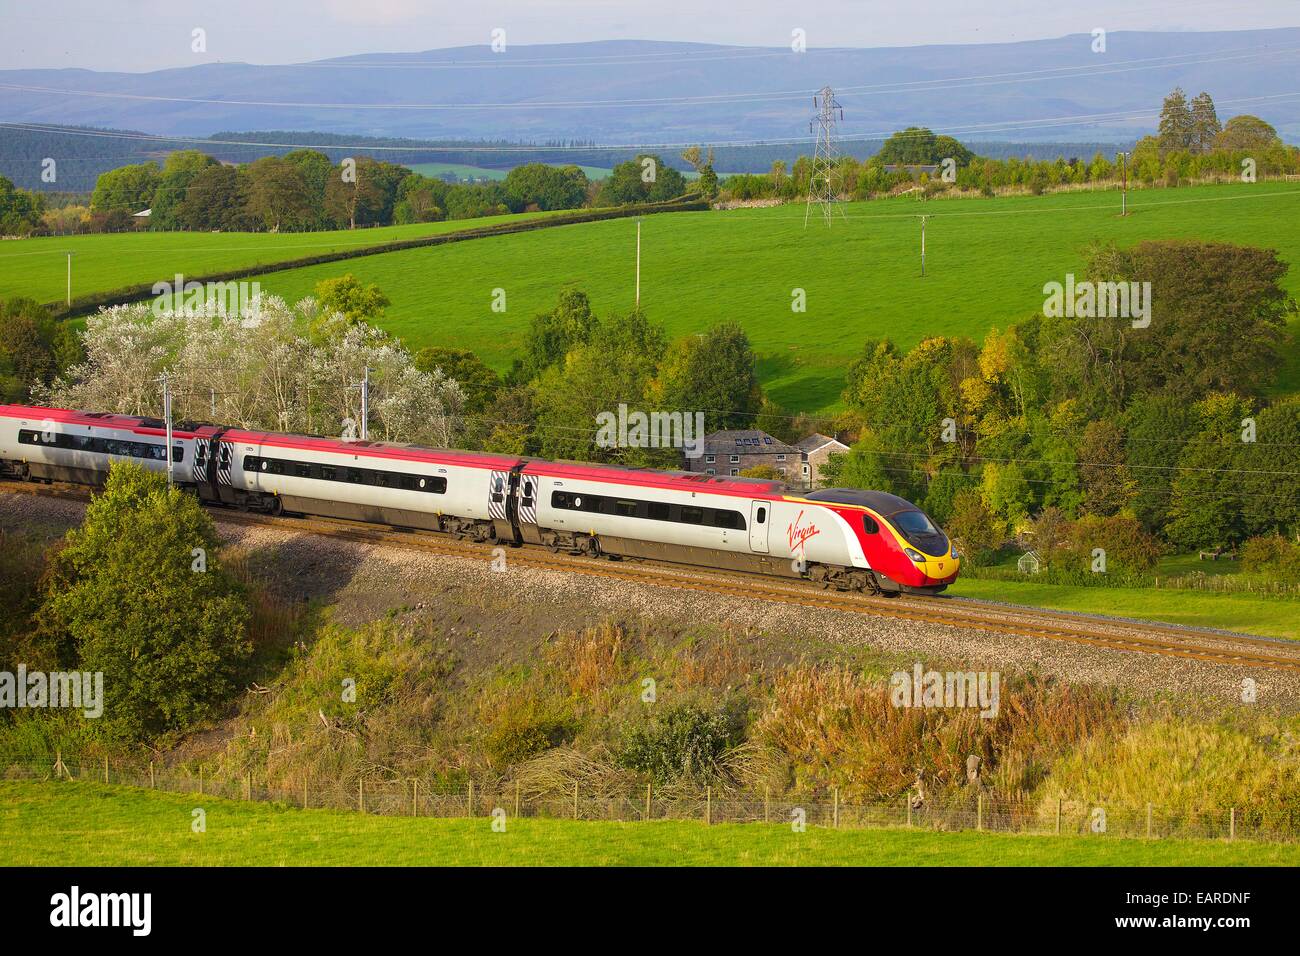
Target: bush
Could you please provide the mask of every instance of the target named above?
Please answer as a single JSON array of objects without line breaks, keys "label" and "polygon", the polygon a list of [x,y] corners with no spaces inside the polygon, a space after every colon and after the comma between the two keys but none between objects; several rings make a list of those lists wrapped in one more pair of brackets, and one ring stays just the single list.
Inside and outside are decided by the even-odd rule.
[{"label": "bush", "polygon": [[734,709],[708,710],[693,704],[683,704],[670,709],[644,726],[630,732],[617,759],[620,766],[647,775],[657,783],[667,784],[682,780],[697,782],[720,775],[724,754],[743,740],[744,717]]},{"label": "bush", "polygon": [[[164,476],[127,463],[113,466],[104,492],[91,500],[82,525],[68,533],[65,547],[53,558],[38,622],[50,640],[70,642],[83,671],[104,673],[104,713],[98,728],[109,737],[135,742],[215,715],[233,694],[252,647],[247,636],[249,609],[245,594],[219,561],[219,542],[212,520],[193,497],[167,486]],[[202,549],[206,566],[196,565],[196,549]]]},{"label": "bush", "polygon": [[1288,583],[1300,583],[1300,545],[1275,534],[1249,538],[1243,546],[1241,553],[1242,569],[1247,572],[1261,574],[1272,580]]},{"label": "bush", "polygon": [[545,751],[570,742],[576,732],[576,722],[571,715],[557,711],[534,699],[530,698],[505,709],[498,715],[487,734],[484,744],[485,753],[493,766],[500,770],[529,759]]}]

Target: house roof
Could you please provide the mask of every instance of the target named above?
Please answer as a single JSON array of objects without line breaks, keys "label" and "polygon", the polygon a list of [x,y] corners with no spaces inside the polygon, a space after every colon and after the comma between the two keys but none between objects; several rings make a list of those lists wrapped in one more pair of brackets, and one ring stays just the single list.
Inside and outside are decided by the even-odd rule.
[{"label": "house roof", "polygon": [[848,446],[834,438],[818,433],[813,433],[799,440],[794,446],[807,453],[812,453],[819,450],[829,444],[834,444],[846,450]]},{"label": "house roof", "polygon": [[703,445],[705,454],[750,455],[783,454],[801,454],[801,449],[787,444],[776,439],[761,430],[750,429],[746,430],[719,430],[703,437]]}]

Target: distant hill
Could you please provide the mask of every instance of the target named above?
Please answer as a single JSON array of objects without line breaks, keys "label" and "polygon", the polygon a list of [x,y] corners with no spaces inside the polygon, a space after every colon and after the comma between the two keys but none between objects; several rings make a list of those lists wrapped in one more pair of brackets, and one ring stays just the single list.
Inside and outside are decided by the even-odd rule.
[{"label": "distant hill", "polygon": [[1191,33],[1120,32],[1109,34],[1105,54],[1093,53],[1088,34],[1014,43],[809,51],[641,41],[514,46],[500,55],[480,46],[400,54],[381,53],[283,66],[222,63],[143,73],[100,72],[76,69],[0,71],[0,121],[139,129],[165,135],[207,136],[219,130],[316,130],[325,133],[444,140],[535,142],[570,140],[608,144],[781,141],[807,136],[812,90],[830,84],[844,109],[843,134],[873,139],[907,124],[922,124],[969,141],[1128,141],[1151,130],[1162,96],[1173,86],[1212,92],[1224,117],[1243,111],[1261,115],[1293,142],[1300,137],[1300,97],[1292,96],[1300,51],[1300,28],[1251,31]]}]

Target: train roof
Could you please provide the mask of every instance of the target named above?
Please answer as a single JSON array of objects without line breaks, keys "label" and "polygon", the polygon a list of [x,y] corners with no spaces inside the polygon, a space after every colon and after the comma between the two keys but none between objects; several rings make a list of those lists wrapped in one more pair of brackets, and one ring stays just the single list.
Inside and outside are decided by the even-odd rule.
[{"label": "train roof", "polygon": [[[40,406],[0,405],[0,415],[11,418],[20,418],[56,422],[62,424],[123,429],[149,435],[165,435],[166,423],[160,418],[103,412],[91,412]],[[180,423],[173,426],[173,437],[190,437],[195,433],[193,423]]]},{"label": "train roof", "polygon": [[903,498],[886,492],[845,488],[826,488],[810,492],[803,496],[806,500],[818,502],[844,504],[866,507],[884,517],[906,511],[918,511],[917,506]]},{"label": "train roof", "polygon": [[742,496],[783,496],[787,487],[781,481],[733,476],[718,476],[697,472],[690,472],[566,461],[552,461],[540,459],[528,459],[523,473],[577,480],[601,481],[678,490]]},{"label": "train roof", "polygon": [[508,471],[525,460],[519,457],[430,447],[407,443],[358,440],[275,433],[257,432],[232,429],[223,432],[223,440],[310,451],[340,454],[350,454],[401,460],[454,464],[504,471]]}]

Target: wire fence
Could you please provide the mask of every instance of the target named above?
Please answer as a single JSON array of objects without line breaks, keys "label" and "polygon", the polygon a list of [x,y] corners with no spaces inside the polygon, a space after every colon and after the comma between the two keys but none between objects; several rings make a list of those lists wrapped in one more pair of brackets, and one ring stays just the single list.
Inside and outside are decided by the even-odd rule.
[{"label": "wire fence", "polygon": [[373,775],[318,780],[305,776],[297,786],[260,786],[249,773],[240,778],[210,775],[204,769],[121,767],[110,762],[66,764],[60,759],[51,764],[13,764],[0,775],[5,780],[92,782],[235,800],[268,802],[303,808],[352,811],[375,815],[447,818],[496,817],[632,822],[662,820],[694,820],[706,824],[762,823],[849,829],[908,828],[950,832],[971,831],[1047,835],[1085,835],[1155,839],[1210,839],[1294,842],[1300,837],[1300,816],[1293,809],[1225,808],[1174,810],[1150,804],[1139,806],[1110,805],[1067,797],[1035,802],[1000,799],[975,786],[929,801],[910,793],[893,800],[864,802],[841,800],[838,789],[805,798],[768,792],[760,794],[706,787],[688,792],[676,787],[658,791],[651,784],[636,792],[584,792],[579,783],[570,791],[532,792],[509,782],[486,786],[442,786],[428,780]]}]

